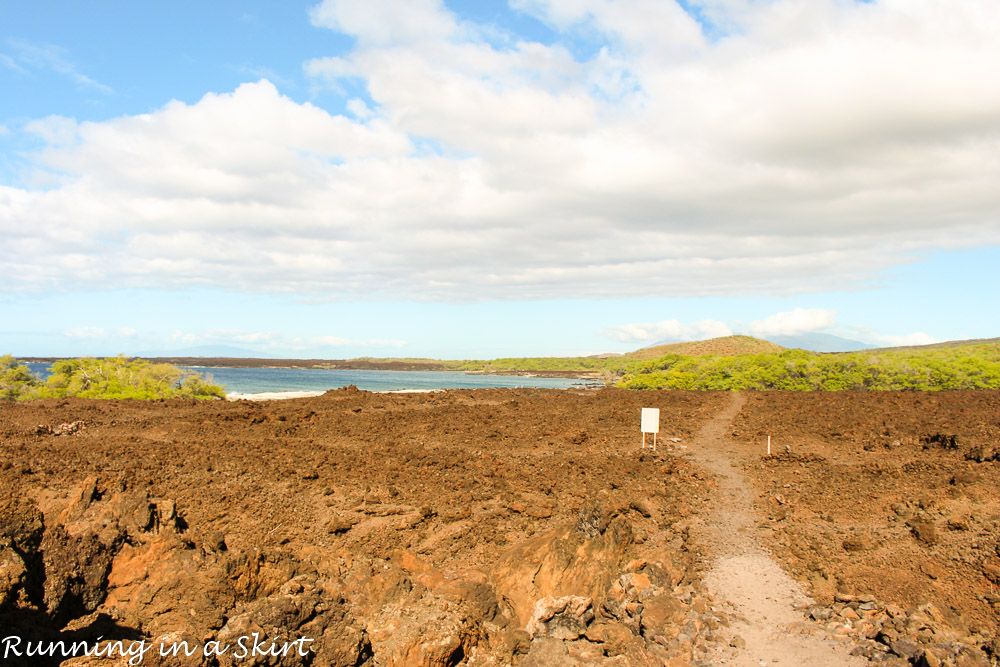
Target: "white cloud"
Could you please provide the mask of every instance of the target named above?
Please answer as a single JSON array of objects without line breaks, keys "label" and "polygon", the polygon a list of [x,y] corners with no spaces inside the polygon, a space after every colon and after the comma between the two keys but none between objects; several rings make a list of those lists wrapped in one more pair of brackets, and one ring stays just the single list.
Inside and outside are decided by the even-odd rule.
[{"label": "white cloud", "polygon": [[[940,341],[922,332],[899,335],[883,334],[870,327],[859,325],[837,328],[836,311],[825,309],[809,309],[797,308],[790,311],[780,312],[742,326],[738,323],[728,325],[716,320],[705,319],[692,323],[684,323],[674,319],[653,323],[628,324],[611,327],[603,332],[604,336],[623,343],[647,345],[663,342],[677,342],[701,340],[731,335],[737,333],[763,338],[774,336],[791,336],[820,331],[832,333],[880,347],[923,345]],[[836,328],[836,332],[830,332],[830,328]]]},{"label": "white cloud", "polygon": [[294,343],[299,346],[335,347],[356,346],[361,346],[377,348],[399,348],[404,346],[408,343],[404,340],[394,339],[360,339],[344,338],[332,336],[318,336],[320,337],[298,338],[294,339]]},{"label": "white cloud", "polygon": [[882,347],[913,346],[937,343],[942,341],[922,332],[898,335],[892,335],[882,334],[870,327],[858,325],[849,328],[849,337],[863,342]]},{"label": "white cloud", "polygon": [[746,332],[753,336],[759,337],[789,335],[796,335],[830,328],[836,325],[836,312],[832,310],[797,308],[791,311],[777,313],[761,320],[751,322],[746,328]]},{"label": "white cloud", "polygon": [[369,339],[332,336],[292,337],[280,332],[270,331],[255,331],[220,329],[212,329],[199,332],[190,332],[174,331],[168,339],[171,344],[195,345],[234,344],[250,347],[260,351],[283,352],[293,352],[317,348],[330,348],[356,346],[375,348],[398,348],[406,345],[407,341],[395,339]]},{"label": "white cloud", "polygon": [[651,343],[689,341],[700,340],[727,336],[733,334],[728,326],[721,322],[708,319],[689,324],[682,323],[675,319],[655,323],[633,324],[614,326],[605,331],[604,335],[615,340],[627,343]]},{"label": "white cloud", "polygon": [[71,338],[92,339],[102,338],[106,336],[106,332],[103,328],[97,327],[82,326],[80,327],[75,327],[64,330],[63,335]]},{"label": "white cloud", "polygon": [[0,291],[192,285],[299,293],[321,298],[494,299],[794,293],[869,285],[885,268],[912,261],[923,248],[1000,244],[1000,88],[993,84],[1000,43],[993,34],[1000,7],[991,0],[946,3],[934,0],[710,2],[702,10],[727,36],[711,39],[676,3],[659,0],[525,0],[518,5],[561,31],[553,45],[538,44],[463,20],[440,1],[327,0],[310,13],[314,24],[355,36],[353,51],[304,64],[317,85],[341,86],[346,77],[363,84],[367,99],[350,102],[350,119],[283,97],[268,81],[246,84],[231,93],[209,94],[195,104],[171,103],[153,113],[85,123],[50,116],[27,125],[49,147],[31,158],[49,176],[37,190],[0,185]]},{"label": "white cloud", "polygon": [[33,42],[21,39],[9,39],[5,42],[12,50],[14,55],[0,54],[0,62],[4,63],[7,67],[19,73],[26,74],[31,70],[49,70],[69,78],[81,87],[98,91],[105,94],[110,94],[114,91],[108,86],[97,81],[79,71],[77,67],[68,57],[67,51],[63,48],[53,44]]}]

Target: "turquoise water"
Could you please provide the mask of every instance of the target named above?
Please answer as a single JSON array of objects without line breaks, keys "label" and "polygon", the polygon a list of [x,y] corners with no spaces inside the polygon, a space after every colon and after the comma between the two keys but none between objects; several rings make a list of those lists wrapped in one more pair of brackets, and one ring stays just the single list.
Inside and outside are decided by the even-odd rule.
[{"label": "turquoise water", "polygon": [[[196,372],[211,375],[215,383],[225,386],[227,393],[251,393],[301,391],[322,391],[354,385],[365,391],[385,391],[407,389],[435,389],[515,387],[567,388],[582,385],[581,381],[572,379],[489,375],[471,375],[459,372],[299,369],[277,368],[220,368],[186,367]],[[48,363],[27,363],[33,373],[43,378],[48,375]]]}]

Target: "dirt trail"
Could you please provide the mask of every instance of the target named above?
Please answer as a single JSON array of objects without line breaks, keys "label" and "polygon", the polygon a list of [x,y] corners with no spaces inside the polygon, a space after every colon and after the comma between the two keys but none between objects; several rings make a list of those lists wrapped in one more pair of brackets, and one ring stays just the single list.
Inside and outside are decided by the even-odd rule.
[{"label": "dirt trail", "polygon": [[742,472],[742,456],[730,436],[732,422],[745,402],[745,395],[735,392],[729,405],[700,430],[687,454],[691,460],[717,475],[718,485],[706,523],[691,527],[699,542],[707,547],[705,583],[717,598],[731,605],[742,621],[733,628],[746,644],[713,657],[713,664],[758,667],[764,665],[861,666],[868,663],[865,659],[848,656],[849,646],[814,636],[822,631],[806,619],[804,609],[811,601],[797,582],[787,575],[756,537],[754,527],[753,492]]}]

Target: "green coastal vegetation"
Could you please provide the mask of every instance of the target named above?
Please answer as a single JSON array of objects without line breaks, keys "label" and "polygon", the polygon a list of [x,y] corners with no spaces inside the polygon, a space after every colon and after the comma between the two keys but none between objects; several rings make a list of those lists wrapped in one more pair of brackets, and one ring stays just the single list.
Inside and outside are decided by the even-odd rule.
[{"label": "green coastal vegetation", "polygon": [[785,350],[780,352],[729,356],[714,355],[692,356],[669,354],[654,360],[627,363],[615,385],[629,389],[758,390],[783,390],[800,391],[823,390],[917,390],[1000,389],[1000,344],[979,345],[925,349],[876,350],[846,353],[817,353],[800,350]]},{"label": "green coastal vegetation", "polygon": [[484,372],[488,373],[545,371],[588,372],[596,372],[619,366],[621,364],[607,363],[612,360],[592,357],[539,357],[535,358],[504,358],[489,360],[467,360],[449,363],[455,364],[452,369],[469,372]]},{"label": "green coastal vegetation", "polygon": [[521,371],[574,371],[582,373],[598,373],[608,384],[627,389],[840,391],[845,390],[917,390],[1000,389],[1000,344],[997,340],[882,349],[845,353],[821,353],[786,348],[748,336],[729,336],[710,340],[656,346],[617,356],[589,357],[504,359],[459,362],[461,370],[486,372]]},{"label": "green coastal vegetation", "polygon": [[[841,353],[820,353],[785,348],[748,336],[730,336],[711,340],[655,346],[619,356],[504,358],[490,360],[364,359],[337,362],[339,368],[407,365],[407,370],[448,370],[481,373],[577,374],[625,389],[844,391],[849,390],[922,390],[1000,389],[1000,339],[955,342],[916,347],[890,348]],[[169,364],[122,357],[57,360],[52,366],[52,375],[42,383],[27,368],[8,355],[0,358],[0,400],[23,400],[54,397],[125,398],[224,398],[224,389],[203,376]]]},{"label": "green coastal vegetation", "polygon": [[144,399],[177,398],[214,399],[225,397],[224,388],[212,383],[211,378],[167,364],[158,364],[139,359],[130,359],[123,357],[66,359],[57,361],[51,365],[51,375],[43,382],[33,375],[28,368],[9,355],[0,356],[0,400],[24,400],[73,397],[111,399]]},{"label": "green coastal vegetation", "polygon": [[749,336],[736,335],[714,339],[654,346],[625,354],[584,357],[537,357],[433,362],[449,370],[490,373],[531,372],[572,372],[599,378],[610,385],[630,389],[744,390],[836,391],[845,390],[915,390],[1000,389],[1000,340],[960,341],[916,347],[889,348],[845,353],[822,353],[786,348]]}]

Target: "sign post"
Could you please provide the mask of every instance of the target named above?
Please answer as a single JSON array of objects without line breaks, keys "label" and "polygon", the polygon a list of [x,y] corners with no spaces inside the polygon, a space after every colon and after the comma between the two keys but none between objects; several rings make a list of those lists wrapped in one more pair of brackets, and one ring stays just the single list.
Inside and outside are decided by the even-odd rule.
[{"label": "sign post", "polygon": [[659,428],[659,408],[641,408],[641,415],[642,447],[644,450],[646,446],[646,433],[653,433],[653,439],[652,450],[656,452],[656,439]]}]

